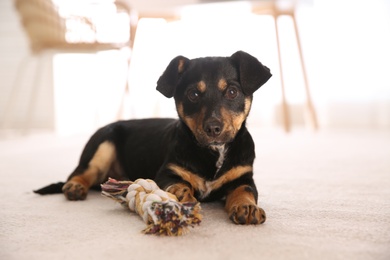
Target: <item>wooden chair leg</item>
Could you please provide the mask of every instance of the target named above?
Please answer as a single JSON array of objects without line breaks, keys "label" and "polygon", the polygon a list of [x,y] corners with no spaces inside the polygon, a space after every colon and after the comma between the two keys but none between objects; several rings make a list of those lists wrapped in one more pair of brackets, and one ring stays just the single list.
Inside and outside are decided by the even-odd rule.
[{"label": "wooden chair leg", "polygon": [[318,126],[317,119],[315,109],[313,105],[311,97],[310,92],[307,76],[306,69],[304,61],[300,39],[297,23],[295,17],[295,15],[292,15],[292,18],[294,26],[296,39],[300,57],[300,61],[301,63],[303,76],[304,80],[306,96],[307,116],[311,126],[314,130],[318,130]]},{"label": "wooden chair leg", "polygon": [[280,43],[278,25],[278,17],[279,16],[275,15],[273,16],[274,20],[275,28],[277,44],[278,56],[281,85],[282,99],[282,105],[283,123],[285,131],[288,132],[290,131],[290,120],[289,115],[288,106],[285,93],[285,88],[284,81],[282,64]]}]

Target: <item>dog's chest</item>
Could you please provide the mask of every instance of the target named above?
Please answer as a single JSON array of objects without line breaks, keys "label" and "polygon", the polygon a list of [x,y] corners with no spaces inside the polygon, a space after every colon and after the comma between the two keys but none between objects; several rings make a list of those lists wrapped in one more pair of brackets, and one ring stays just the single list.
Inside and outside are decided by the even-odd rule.
[{"label": "dog's chest", "polygon": [[220,146],[211,146],[211,149],[217,152],[218,152],[218,158],[215,164],[216,170],[214,174],[214,176],[212,180],[205,180],[203,184],[204,185],[201,185],[199,190],[198,190],[200,199],[203,199],[209,196],[211,192],[215,189],[215,183],[219,181],[219,178],[216,178],[225,160],[227,152],[227,148],[223,145],[218,145]]},{"label": "dog's chest", "polygon": [[217,169],[214,177],[216,176],[219,170],[222,166],[224,162],[227,150],[226,148],[225,150],[225,145],[220,145],[218,146],[212,146],[212,149],[215,151],[217,151],[219,155],[215,167],[216,165],[216,169]]}]

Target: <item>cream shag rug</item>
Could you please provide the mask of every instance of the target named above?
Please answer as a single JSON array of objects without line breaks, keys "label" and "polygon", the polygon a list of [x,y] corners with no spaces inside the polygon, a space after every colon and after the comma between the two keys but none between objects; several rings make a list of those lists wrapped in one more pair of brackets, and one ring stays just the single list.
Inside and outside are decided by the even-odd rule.
[{"label": "cream shag rug", "polygon": [[268,130],[253,128],[251,132],[256,142],[257,157],[255,165],[255,178],[260,194],[259,203],[267,213],[267,223],[257,226],[238,226],[231,223],[221,203],[202,203],[204,219],[200,226],[191,229],[189,234],[182,237],[159,237],[141,234],[145,226],[140,217],[123,209],[119,204],[101,196],[98,192],[90,193],[85,202],[67,202],[62,195],[40,196],[33,194],[32,190],[53,182],[63,181],[74,168],[88,136],[66,137],[43,134],[20,138],[0,139],[0,259],[207,259],[390,259],[390,131],[364,130],[310,132],[296,129],[290,134],[283,133],[280,129]]}]

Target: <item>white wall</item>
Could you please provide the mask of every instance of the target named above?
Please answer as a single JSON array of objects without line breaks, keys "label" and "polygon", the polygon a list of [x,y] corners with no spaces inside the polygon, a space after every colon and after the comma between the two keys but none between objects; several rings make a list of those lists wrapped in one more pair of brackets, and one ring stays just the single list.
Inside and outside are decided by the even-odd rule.
[{"label": "white wall", "polygon": [[[303,2],[298,13],[298,18],[310,84],[321,127],[367,127],[390,128],[390,82],[388,74],[390,59],[390,1],[382,0],[315,0]],[[130,75],[131,89],[131,106],[128,112],[129,117],[162,116],[174,116],[175,113],[171,105],[172,101],[166,99],[155,91],[155,82],[171,58],[180,53],[192,57],[207,55],[229,55],[237,49],[243,49],[255,55],[273,71],[274,78],[256,93],[251,116],[251,121],[265,125],[273,125],[275,121],[275,106],[280,102],[280,91],[274,34],[271,20],[264,18],[253,18],[257,22],[240,28],[234,21],[228,31],[219,30],[219,26],[211,21],[203,27],[192,27],[190,35],[188,27],[183,29],[180,24],[160,25],[160,35],[147,32],[139,37],[150,40],[137,45]],[[19,63],[29,53],[28,44],[11,1],[0,1],[0,93],[0,117],[2,117],[6,101],[9,97]],[[279,24],[283,28],[284,61],[288,101],[299,111],[304,99],[303,85],[295,48],[295,43],[289,30],[291,22],[284,17]],[[39,106],[33,120],[33,127],[55,128],[54,93],[52,79],[53,71],[48,67],[43,74]],[[17,102],[17,112],[12,115],[13,120],[12,125],[18,127],[22,124],[34,71],[34,59],[25,75],[17,75],[23,79],[22,99]],[[146,100],[143,90],[154,94]],[[300,113],[296,113],[296,122],[301,122]],[[205,35],[205,29],[211,29],[215,31]],[[71,77],[72,71],[64,71],[66,73]],[[261,27],[254,26],[258,21]],[[191,41],[196,43],[190,46]]]},{"label": "white wall", "polygon": [[13,1],[0,1],[0,79],[1,77],[0,86],[0,117],[2,117],[6,101],[7,101],[11,91],[11,87],[15,79],[18,67],[22,60],[28,53],[28,44],[19,24],[18,18],[13,6]]},{"label": "white wall", "polygon": [[312,77],[317,93],[317,102],[321,109],[321,116],[323,123],[332,126],[355,126],[390,127],[390,78],[389,74],[390,64],[390,1],[384,0],[315,0],[316,25],[317,29],[315,47],[317,60],[312,64],[316,66],[316,72]]}]

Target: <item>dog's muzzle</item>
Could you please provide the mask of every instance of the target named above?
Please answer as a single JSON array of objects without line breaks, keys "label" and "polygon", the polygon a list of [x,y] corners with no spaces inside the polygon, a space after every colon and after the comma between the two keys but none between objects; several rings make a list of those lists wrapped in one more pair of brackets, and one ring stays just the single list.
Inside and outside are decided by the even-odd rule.
[{"label": "dog's muzzle", "polygon": [[196,136],[196,137],[198,141],[202,146],[206,146],[223,145],[226,143],[230,142],[232,139],[232,135],[233,134],[228,131],[226,131],[225,126],[222,121],[217,118],[213,117],[204,122],[202,127],[203,131]]},{"label": "dog's muzzle", "polygon": [[221,135],[223,127],[223,123],[216,119],[212,119],[207,121],[206,121],[203,128],[204,132],[206,133],[208,137],[215,138],[216,138]]}]

